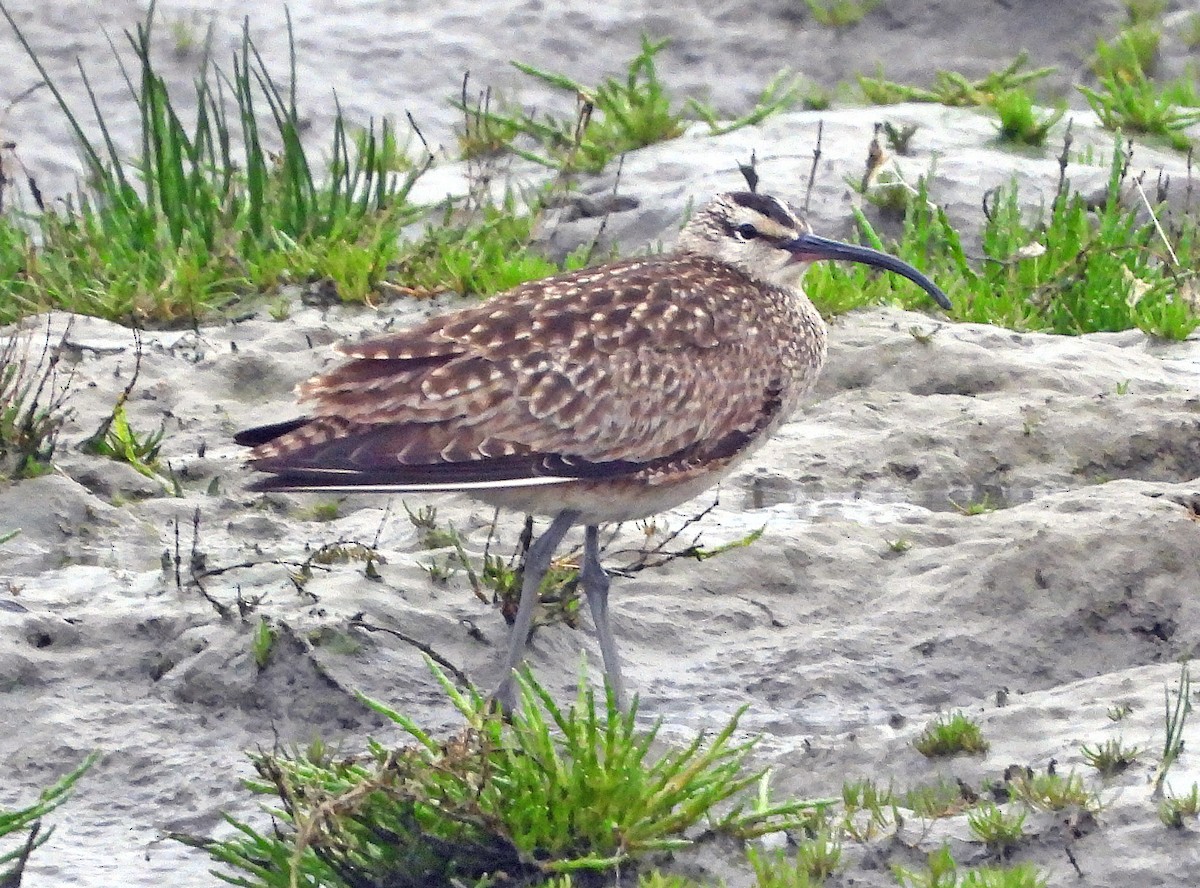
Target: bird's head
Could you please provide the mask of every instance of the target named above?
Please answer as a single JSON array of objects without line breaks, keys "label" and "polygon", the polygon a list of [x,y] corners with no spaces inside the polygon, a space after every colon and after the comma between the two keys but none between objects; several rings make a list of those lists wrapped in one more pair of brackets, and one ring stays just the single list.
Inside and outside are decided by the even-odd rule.
[{"label": "bird's head", "polygon": [[678,239],[677,250],[714,258],[736,268],[755,279],[790,288],[797,288],[810,263],[819,260],[839,260],[862,263],[894,272],[918,284],[943,308],[952,309],[951,301],[932,281],[912,266],[893,256],[868,248],[815,236],[807,221],[790,205],[769,195],[747,192],[732,192],[719,195],[695,213],[685,226]]}]

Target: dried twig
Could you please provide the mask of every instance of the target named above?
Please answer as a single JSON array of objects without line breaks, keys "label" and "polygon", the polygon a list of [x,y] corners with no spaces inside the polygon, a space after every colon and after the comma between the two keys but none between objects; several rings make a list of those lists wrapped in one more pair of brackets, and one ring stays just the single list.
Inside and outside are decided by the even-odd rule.
[{"label": "dried twig", "polygon": [[819,120],[818,123],[816,143],[813,153],[812,164],[810,170],[810,174],[805,194],[804,207],[805,215],[809,212],[811,198],[815,183],[819,163],[822,153],[823,120]]},{"label": "dried twig", "polygon": [[452,674],[457,684],[464,690],[474,690],[475,687],[464,671],[440,654],[431,646],[399,630],[367,622],[361,614],[357,614],[349,620],[349,627],[363,629],[369,632],[381,632],[392,635],[401,641],[416,648],[436,663]]}]

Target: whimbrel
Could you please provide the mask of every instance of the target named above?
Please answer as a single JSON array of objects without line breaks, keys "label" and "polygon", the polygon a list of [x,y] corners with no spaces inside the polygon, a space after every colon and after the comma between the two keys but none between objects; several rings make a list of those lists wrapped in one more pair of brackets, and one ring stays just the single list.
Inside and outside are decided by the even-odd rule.
[{"label": "whimbrel", "polygon": [[573,525],[585,526],[580,582],[590,606],[608,681],[622,707],[625,699],[619,661],[608,618],[608,578],[600,563],[598,525],[643,518],[679,505],[715,484],[764,442],[789,416],[814,382],[826,357],[826,326],[800,285],[812,260],[841,259],[876,266],[909,278],[947,310],[952,306],[945,294],[915,268],[888,254],[815,236],[799,213],[783,201],[761,193],[721,194],[692,216],[671,253],[619,261],[520,285],[481,304],[428,320],[404,331],[341,346],[349,361],[300,385],[299,394],[312,407],[309,416],[243,431],[234,440],[253,447],[250,464],[271,476],[252,485],[259,491],[461,491],[492,505],[550,517],[550,524],[527,552],[521,596],[496,700],[510,709],[515,703],[512,672],[523,660],[539,588],[557,546]]}]

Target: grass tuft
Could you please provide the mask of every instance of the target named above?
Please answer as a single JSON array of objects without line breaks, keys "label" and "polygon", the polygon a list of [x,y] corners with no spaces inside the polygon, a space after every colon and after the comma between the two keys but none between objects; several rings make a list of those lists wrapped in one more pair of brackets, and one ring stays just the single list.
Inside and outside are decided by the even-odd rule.
[{"label": "grass tuft", "polygon": [[879,6],[883,0],[804,0],[816,22],[824,27],[845,28],[857,24],[870,12]]},{"label": "grass tuft", "polygon": [[31,338],[14,332],[0,347],[0,477],[15,480],[41,475],[49,471],[59,433],[71,412],[67,405],[71,377],[60,378],[59,361],[69,330],[69,326],[57,344],[53,343],[48,327],[39,355],[31,356]]},{"label": "grass tuft", "polygon": [[753,847],[747,848],[747,857],[755,873],[757,888],[807,888],[821,884],[835,873],[841,861],[841,839],[826,830],[798,844],[792,860],[780,849],[771,854]]},{"label": "grass tuft", "polygon": [[1081,85],[1077,87],[1084,96],[1104,127],[1117,132],[1131,132],[1160,137],[1172,147],[1185,151],[1191,148],[1192,142],[1183,130],[1200,121],[1200,109],[1182,107],[1177,104],[1172,93],[1152,81],[1135,61],[1126,74],[1110,73],[1099,77],[1099,90]]},{"label": "grass tuft", "polygon": [[[683,876],[672,874],[667,874],[654,870],[639,877],[637,884],[639,888],[710,888],[705,884]],[[546,883],[547,888],[574,888],[574,884],[569,875],[563,875]]]},{"label": "grass tuft", "polygon": [[1189,793],[1182,796],[1174,796],[1168,793],[1160,803],[1158,811],[1160,820],[1169,827],[1182,830],[1187,820],[1195,821],[1200,815],[1200,784],[1193,782]]},{"label": "grass tuft", "polygon": [[[464,157],[478,157],[508,151],[533,162],[564,172],[598,173],[622,153],[679,137],[685,130],[689,114],[708,123],[714,135],[756,124],[800,100],[795,77],[782,71],[769,82],[750,111],[730,122],[721,122],[715,110],[692,99],[681,109],[676,107],[658,76],[656,57],[670,42],[642,35],[640,52],[629,62],[623,79],[609,78],[591,88],[562,73],[545,71],[515,59],[511,64],[521,72],[576,100],[576,115],[572,118],[533,114],[499,103],[495,111],[489,89],[473,101],[468,98],[465,80],[460,100],[454,102],[466,119],[459,145]],[[815,93],[807,100],[819,103],[821,96]]]},{"label": "grass tuft", "polygon": [[146,477],[157,478],[158,457],[165,432],[165,425],[161,425],[157,431],[142,434],[133,429],[128,420],[123,402],[116,405],[106,425],[105,434],[88,442],[87,449],[95,454],[126,463]]},{"label": "grass tuft", "polygon": [[1119,739],[1112,739],[1093,747],[1085,744],[1081,748],[1081,753],[1087,764],[1096,769],[1102,777],[1110,777],[1123,772],[1139,759],[1141,751],[1138,747],[1125,747]]},{"label": "grass tuft", "polygon": [[911,810],[919,817],[933,819],[957,815],[965,811],[973,804],[972,799],[956,781],[940,778],[937,780],[911,787],[899,796],[899,804]]},{"label": "grass tuft", "polygon": [[[465,96],[456,106],[466,115],[468,126],[460,147],[471,156],[503,149],[545,166],[562,170],[598,172],[621,153],[677,137],[684,131],[684,117],[673,105],[657,74],[656,57],[669,41],[656,41],[643,34],[640,53],[628,64],[624,79],[609,78],[594,88],[585,86],[564,74],[545,71],[520,61],[511,62],[520,71],[554,89],[571,95],[577,102],[577,112],[573,120],[546,115],[539,117],[517,108],[491,109],[490,92],[472,106]],[[533,144],[533,150],[521,147],[521,139]]]},{"label": "grass tuft", "polygon": [[1021,801],[1033,809],[1043,811],[1061,811],[1074,808],[1094,812],[1099,811],[1099,802],[1096,794],[1089,790],[1080,776],[1072,772],[1065,776],[1055,773],[1033,774],[1022,774],[1009,782],[1008,787],[1010,798],[1015,801]]},{"label": "grass tuft", "polygon": [[990,513],[996,511],[999,507],[997,503],[991,499],[989,494],[985,492],[982,498],[978,500],[974,500],[964,503],[960,503],[952,499],[949,500],[950,504],[961,514],[965,516],[976,516]]},{"label": "grass tuft", "polygon": [[[415,162],[388,122],[354,131],[338,113],[323,165],[304,152],[293,78],[272,80],[246,27],[226,73],[204,56],[194,95],[185,103],[171,96],[153,64],[153,6],[146,22],[125,36],[137,63],[128,73],[140,125],[142,151],[131,160],[116,150],[107,121],[115,113],[92,102],[93,139],[53,83],[48,84],[77,135],[91,185],[35,216],[0,212],[0,323],[51,307],[140,323],[191,323],[267,293],[272,316],[285,317],[289,303],[277,292],[286,285],[328,281],[337,299],[362,302],[445,291],[486,295],[563,269],[528,248],[544,195],[520,202],[510,194],[496,207],[476,199],[438,215],[408,203],[409,190],[433,158]],[[1194,269],[1200,261],[1195,221],[1185,218],[1146,223],[1123,199],[1129,157],[1117,149],[1108,194],[1098,208],[1063,185],[1040,218],[1022,219],[1014,185],[989,196],[981,266],[972,262],[944,213],[930,202],[924,180],[913,187],[886,169],[864,195],[904,220],[896,253],[938,280],[956,302],[955,319],[1069,334],[1136,327],[1156,336],[1184,339],[1200,322]],[[719,132],[753,123],[798,100],[795,79],[782,73],[767,85],[754,110],[726,124],[702,104],[675,105],[658,76],[656,61],[665,44],[646,37],[624,75],[589,88],[566,76],[516,64],[529,75],[578,99],[575,119],[545,118],[493,106],[487,92],[470,108],[464,82],[462,106],[478,150],[512,150],[560,170],[599,169],[618,153],[681,133],[690,114]],[[996,108],[1006,136],[1031,143],[1043,141],[1058,112],[1035,112],[1027,88],[1051,69],[1026,70],[1027,57],[1019,56],[1007,67],[974,81],[944,71],[929,91],[864,78],[864,89],[877,88],[879,100],[913,99]],[[1200,117],[1194,86],[1182,81],[1161,90],[1136,77],[1126,82],[1113,73],[1090,98],[1109,123],[1184,140],[1181,129]],[[809,276],[809,293],[827,314],[879,301],[924,308],[927,298],[912,286],[858,266],[849,268],[820,264]],[[411,223],[427,218],[433,223],[411,242],[400,237]],[[864,242],[882,246],[863,215],[857,215]],[[40,69],[36,54],[0,3],[22,46]],[[578,268],[590,258],[586,248],[566,259],[565,268]]]},{"label": "grass tuft", "polygon": [[986,753],[990,745],[983,737],[979,724],[960,711],[950,714],[941,716],[927,725],[923,732],[913,742],[914,748],[927,757],[943,757],[962,753],[974,755]]},{"label": "grass tuft", "polygon": [[[1200,259],[1200,230],[1194,220],[1180,216],[1164,224],[1147,196],[1142,203],[1153,212],[1147,221],[1123,197],[1141,186],[1126,179],[1130,154],[1118,143],[1114,148],[1107,189],[1098,204],[1071,190],[1065,178],[1049,210],[1030,220],[1022,215],[1016,185],[992,193],[985,207],[987,217],[982,236],[983,266],[970,264],[958,234],[942,209],[930,202],[925,179],[914,188],[905,184],[903,231],[890,250],[935,279],[955,303],[955,319],[1067,335],[1138,328],[1159,338],[1184,339],[1200,325],[1194,266]],[[858,266],[817,263],[806,277],[806,290],[822,313],[833,314],[882,301],[912,310],[927,307],[927,297],[916,287]],[[886,249],[864,214],[855,212],[864,243]]]},{"label": "grass tuft", "polygon": [[[302,126],[295,95],[295,48],[289,20],[290,76],[284,85],[273,80],[246,26],[232,60],[232,74],[221,71],[206,56],[189,103],[196,116],[190,126],[153,63],[155,5],[151,3],[145,21],[124,35],[137,63],[128,79],[139,122],[141,153],[131,161],[118,150],[108,124],[114,111],[100,107],[82,68],[100,138],[89,138],[79,114],[67,102],[6,7],[0,10],[65,114],[81,150],[89,186],[60,206],[37,217],[39,248],[15,233],[9,219],[0,231],[0,265],[11,271],[0,282],[0,323],[46,308],[61,308],[116,320],[163,323],[191,322],[225,308],[235,300],[279,283],[286,269],[296,267],[299,274],[356,278],[350,286],[355,297],[379,281],[393,257],[401,227],[418,214],[405,200],[424,164],[397,176],[397,144],[388,124],[351,135],[339,110],[325,168],[319,175],[301,143]],[[237,113],[231,117],[226,110],[230,96]],[[346,254],[352,245],[357,254],[353,261]]]},{"label": "grass tuft", "polygon": [[999,118],[999,134],[1002,141],[1041,147],[1045,142],[1050,129],[1061,120],[1065,113],[1065,107],[1060,107],[1046,114],[1040,113],[1033,104],[1033,97],[1026,89],[1014,89],[1001,92],[996,96],[993,106]]},{"label": "grass tuft", "polygon": [[1168,4],[1168,0],[1123,0],[1130,24],[1135,24],[1160,20],[1166,11]]},{"label": "grass tuft", "polygon": [[897,821],[896,808],[897,800],[891,788],[883,789],[870,778],[844,782],[842,789],[842,830],[858,843],[868,841]]},{"label": "grass tuft", "polygon": [[528,249],[537,215],[523,214],[517,210],[515,195],[508,193],[500,206],[482,206],[470,213],[466,222],[456,221],[455,209],[447,205],[440,223],[430,225],[421,237],[402,246],[394,262],[393,276],[404,282],[404,291],[409,295],[424,296],[444,292],[485,296],[504,291],[523,282],[548,276],[563,270],[582,268],[589,257],[590,248],[586,245],[568,255],[561,267]]},{"label": "grass tuft", "polygon": [[1002,859],[1025,838],[1024,826],[1026,811],[1006,812],[992,802],[986,802],[967,812],[967,821],[972,834],[986,845],[991,853]]},{"label": "grass tuft", "polygon": [[1026,863],[1007,867],[981,867],[960,871],[948,847],[944,846],[938,850],[929,854],[925,871],[913,871],[898,865],[893,866],[893,874],[899,884],[905,888],[1046,888],[1047,878],[1031,864]]},{"label": "grass tuft", "polygon": [[254,631],[251,643],[251,650],[256,666],[260,671],[266,667],[269,661],[279,633],[268,618],[264,616],[259,621]]},{"label": "grass tuft", "polygon": [[1007,66],[972,82],[958,72],[938,71],[931,90],[910,86],[886,80],[881,75],[875,78],[859,76],[858,81],[867,101],[872,104],[894,104],[907,101],[937,103],[953,107],[993,107],[999,95],[1018,89],[1023,89],[1035,81],[1046,77],[1056,69],[1054,65],[1027,71],[1022,70],[1028,62],[1028,53],[1022,52]]},{"label": "grass tuft", "polygon": [[[658,726],[643,734],[635,728],[635,712],[620,714],[610,693],[599,705],[584,679],[575,704],[564,710],[527,674],[520,677],[522,705],[507,724],[477,692],[458,691],[432,663],[430,667],[467,724],[449,740],[436,740],[407,717],[371,700],[363,701],[407,733],[413,742],[392,750],[372,741],[365,756],[338,759],[329,754],[262,752],[250,756],[260,778],[249,785],[255,793],[277,797],[276,827],[265,833],[230,817],[238,834],[229,840],[199,842],[231,870],[221,877],[234,884],[267,886],[384,884],[396,886],[472,883],[502,870],[514,879],[582,871],[607,871],[625,863],[688,845],[690,832],[760,779],[760,773],[746,771],[746,760],[755,742],[733,742],[739,718],[735,717],[713,736],[698,735],[687,747],[654,754]],[[836,859],[836,843],[830,838],[821,859]]]},{"label": "grass tuft", "polygon": [[1161,31],[1157,20],[1134,20],[1110,41],[1101,38],[1097,41],[1095,54],[1091,62],[1092,71],[1100,78],[1112,77],[1127,81],[1144,73],[1153,73],[1156,66],[1161,36]]}]

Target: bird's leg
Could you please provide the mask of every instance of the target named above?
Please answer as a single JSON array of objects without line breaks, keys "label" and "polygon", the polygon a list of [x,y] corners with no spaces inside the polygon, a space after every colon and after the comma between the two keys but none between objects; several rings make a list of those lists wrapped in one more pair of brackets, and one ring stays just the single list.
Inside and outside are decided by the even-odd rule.
[{"label": "bird's leg", "polygon": [[513,671],[523,661],[542,581],[550,566],[553,553],[578,516],[577,512],[566,510],[557,515],[543,534],[529,546],[525,559],[521,595],[517,613],[511,632],[509,649],[503,668],[502,681],[492,696],[505,713],[513,711],[516,705],[516,691]]},{"label": "bird's leg", "polygon": [[600,561],[599,540],[599,528],[593,524],[585,528],[584,556],[580,571],[580,582],[587,597],[602,655],[607,679],[619,709],[624,713],[627,709],[619,657],[608,617],[608,596],[610,581]]}]

